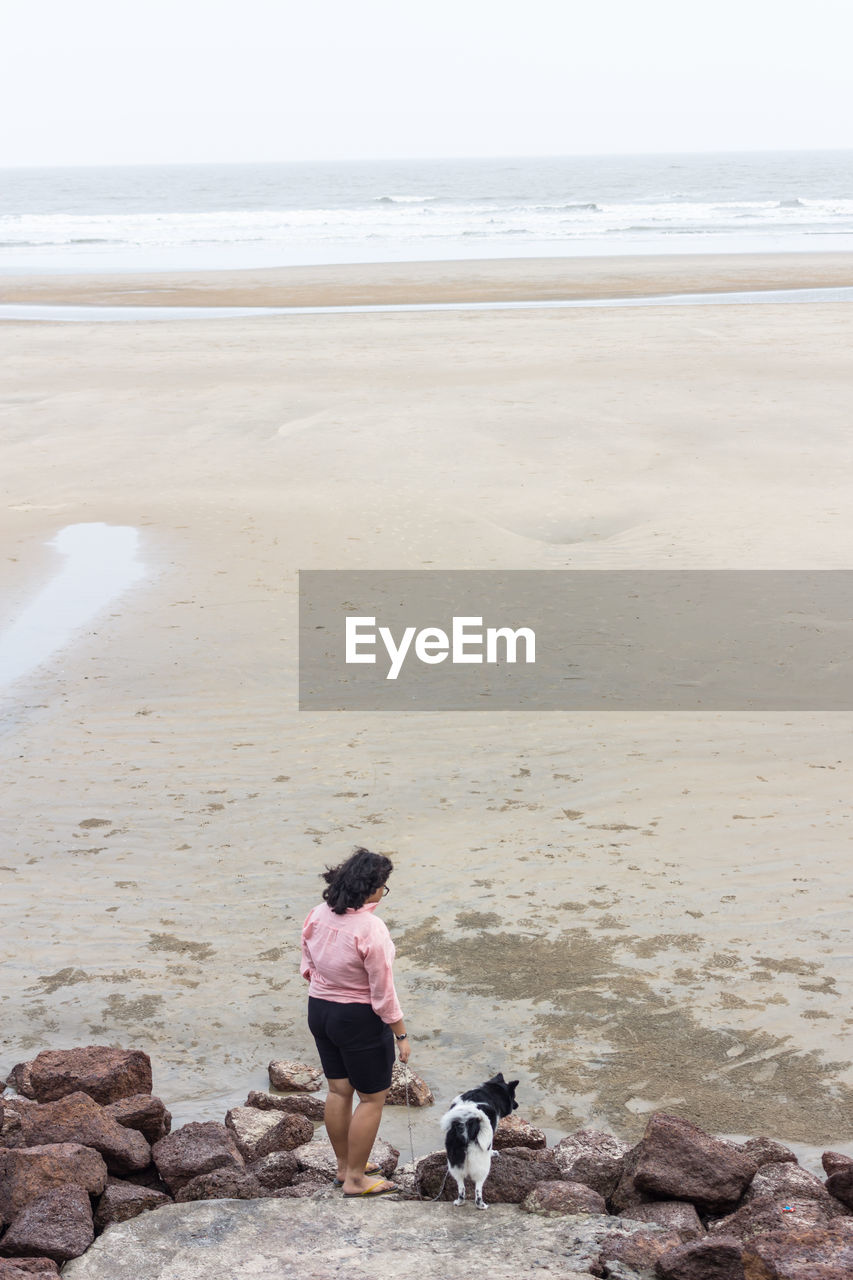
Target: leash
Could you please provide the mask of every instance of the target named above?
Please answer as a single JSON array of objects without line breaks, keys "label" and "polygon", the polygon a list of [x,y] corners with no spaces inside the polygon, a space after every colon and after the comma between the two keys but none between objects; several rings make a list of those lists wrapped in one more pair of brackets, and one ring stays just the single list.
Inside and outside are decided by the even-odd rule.
[{"label": "leash", "polygon": [[[409,1074],[408,1063],[403,1064],[406,1108],[412,1167],[414,1171],[416,1162],[414,1151],[414,1143],[409,1095]],[[437,1202],[442,1195],[449,1173],[449,1166],[445,1172],[444,1178],[438,1192],[434,1197],[428,1198],[427,1202]],[[420,1184],[416,1179],[416,1188],[419,1201],[424,1201],[424,1197],[421,1191]]]}]

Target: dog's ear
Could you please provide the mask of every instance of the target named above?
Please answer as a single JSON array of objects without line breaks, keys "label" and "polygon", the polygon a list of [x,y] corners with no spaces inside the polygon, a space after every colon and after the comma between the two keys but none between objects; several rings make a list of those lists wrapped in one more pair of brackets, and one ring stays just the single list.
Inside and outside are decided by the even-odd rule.
[{"label": "dog's ear", "polygon": [[507,1087],[511,1090],[515,1090],[520,1082],[519,1080],[515,1080],[507,1083]]},{"label": "dog's ear", "polygon": [[499,1072],[492,1077],[489,1083],[505,1083],[503,1073]]}]

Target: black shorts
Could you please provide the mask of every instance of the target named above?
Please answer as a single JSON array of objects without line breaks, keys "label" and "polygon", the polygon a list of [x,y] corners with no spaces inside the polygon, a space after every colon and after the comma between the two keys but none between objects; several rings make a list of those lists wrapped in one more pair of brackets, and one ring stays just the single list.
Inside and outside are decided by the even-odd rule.
[{"label": "black shorts", "polygon": [[383,1022],[368,1003],[339,1003],[308,996],[308,1025],[316,1043],[324,1074],[329,1079],[347,1079],[359,1093],[377,1093],[390,1087],[395,1053],[394,1038],[390,1026]]}]

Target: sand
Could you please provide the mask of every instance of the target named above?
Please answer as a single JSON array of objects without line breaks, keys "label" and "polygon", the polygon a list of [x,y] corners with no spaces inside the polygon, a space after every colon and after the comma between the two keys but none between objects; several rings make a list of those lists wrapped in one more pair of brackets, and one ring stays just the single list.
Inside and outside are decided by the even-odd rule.
[{"label": "sand", "polygon": [[[37,671],[4,691],[1,743],[5,833],[0,863],[4,926],[0,1069],[43,1048],[98,1041],[145,1047],[175,1119],[216,1118],[264,1082],[271,1057],[313,1057],[296,963],[300,922],[318,897],[318,871],[360,842],[395,857],[392,891],[382,909],[398,945],[397,983],[414,1043],[412,1063],[444,1100],[499,1068],[520,1079],[521,1111],[556,1135],[589,1122],[632,1138],[650,1110],[665,1106],[713,1130],[853,1148],[850,715],[834,714],[339,714],[296,711],[296,571],[300,568],[849,568],[852,527],[850,414],[853,308],[828,303],[635,310],[324,315],[136,324],[3,323],[0,587],[12,618],[58,568],[47,540],[69,523],[101,521],[139,528],[147,574]],[[410,285],[420,297],[555,295],[572,279],[578,289],[764,288],[853,282],[853,255],[758,258],[445,265],[293,271],[248,284],[194,276],[170,296],[177,302],[381,299]],[[114,282],[40,279],[3,288],[5,300],[163,301],[164,278]],[[416,1116],[416,1151],[438,1146],[436,1111]],[[396,1112],[383,1131],[409,1148],[404,1115]]]}]

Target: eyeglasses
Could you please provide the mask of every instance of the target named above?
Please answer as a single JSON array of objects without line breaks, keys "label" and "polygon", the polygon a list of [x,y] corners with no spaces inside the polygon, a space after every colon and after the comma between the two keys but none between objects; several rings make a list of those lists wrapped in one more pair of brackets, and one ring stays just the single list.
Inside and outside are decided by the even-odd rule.
[{"label": "eyeglasses", "polygon": [[382,888],[383,897],[388,895],[390,891],[390,887],[386,883]]}]

